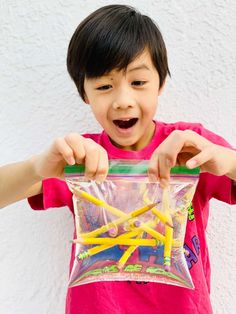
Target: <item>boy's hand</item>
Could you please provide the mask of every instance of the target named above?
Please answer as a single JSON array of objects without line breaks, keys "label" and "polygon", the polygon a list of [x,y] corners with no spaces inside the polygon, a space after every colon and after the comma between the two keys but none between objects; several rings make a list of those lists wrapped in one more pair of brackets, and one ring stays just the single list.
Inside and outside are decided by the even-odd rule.
[{"label": "boy's hand", "polygon": [[63,138],[59,138],[55,140],[47,151],[39,155],[32,157],[32,160],[36,174],[42,178],[57,177],[62,177],[64,172],[64,166],[67,164],[72,165],[76,163],[79,164],[85,164],[85,176],[89,179],[93,179],[101,182],[104,180],[108,172],[108,158],[107,153],[104,148],[92,140],[75,133],[71,133]]},{"label": "boy's hand", "polygon": [[201,172],[208,172],[218,176],[225,175],[236,181],[236,153],[234,150],[214,144],[195,132],[190,130],[181,131],[177,130],[171,133],[159,146],[154,152],[150,160],[149,167],[149,180],[153,182],[154,181],[159,180],[162,186],[163,187],[167,186],[170,178],[170,168],[176,165],[184,165],[191,169],[191,168],[200,167]]}]

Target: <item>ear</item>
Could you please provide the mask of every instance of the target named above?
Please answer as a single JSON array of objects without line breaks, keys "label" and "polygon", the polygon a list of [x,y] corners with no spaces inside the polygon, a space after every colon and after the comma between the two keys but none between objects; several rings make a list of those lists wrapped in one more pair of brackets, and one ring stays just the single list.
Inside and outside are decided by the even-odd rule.
[{"label": "ear", "polygon": [[165,79],[161,87],[160,89],[159,87],[158,96],[160,96],[161,95],[165,87],[166,81],[166,79]]},{"label": "ear", "polygon": [[84,94],[84,102],[89,105],[90,103],[88,98],[86,94]]}]

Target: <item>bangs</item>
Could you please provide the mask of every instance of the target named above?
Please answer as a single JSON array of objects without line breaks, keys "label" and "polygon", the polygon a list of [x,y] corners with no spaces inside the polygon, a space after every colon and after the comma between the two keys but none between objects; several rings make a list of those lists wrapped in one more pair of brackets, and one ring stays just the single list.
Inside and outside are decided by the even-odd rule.
[{"label": "bangs", "polygon": [[138,21],[138,16],[131,15],[129,19],[112,21],[114,23],[112,27],[108,26],[109,21],[104,21],[101,26],[101,29],[97,32],[96,37],[92,36],[89,41],[90,41],[89,45],[90,47],[89,52],[85,58],[83,64],[84,67],[82,71],[87,78],[99,77],[115,69],[120,70],[125,70],[130,63],[140,54],[141,54],[147,45],[147,43],[144,37],[144,33],[138,30],[142,29],[141,21]]}]

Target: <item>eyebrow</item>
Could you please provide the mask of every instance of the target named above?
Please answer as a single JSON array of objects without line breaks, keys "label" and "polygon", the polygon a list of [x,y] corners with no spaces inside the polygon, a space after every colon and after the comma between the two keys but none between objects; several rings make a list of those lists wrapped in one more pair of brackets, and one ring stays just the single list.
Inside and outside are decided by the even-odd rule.
[{"label": "eyebrow", "polygon": [[150,71],[149,67],[145,64],[141,64],[139,65],[134,67],[128,70],[127,72],[130,72],[138,70],[146,70]]},{"label": "eyebrow", "polygon": [[[150,68],[144,63],[141,64],[133,67],[131,67],[131,68],[127,70],[127,72],[131,72],[139,70],[146,70],[150,71]],[[109,77],[112,75],[109,73],[102,75],[102,77]],[[101,77],[97,77],[99,78],[94,78],[94,80],[101,79]],[[113,78],[110,79],[113,80]]]}]

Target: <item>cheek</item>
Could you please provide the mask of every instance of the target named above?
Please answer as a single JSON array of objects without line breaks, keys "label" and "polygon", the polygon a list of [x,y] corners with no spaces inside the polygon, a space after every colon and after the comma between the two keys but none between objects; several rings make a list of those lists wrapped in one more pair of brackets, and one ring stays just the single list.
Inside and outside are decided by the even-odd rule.
[{"label": "cheek", "polygon": [[158,102],[157,101],[157,97],[154,97],[152,94],[150,97],[150,95],[144,99],[143,104],[143,112],[148,115],[150,116],[151,115],[155,114],[157,107]]},{"label": "cheek", "polygon": [[102,122],[106,119],[107,113],[103,106],[95,105],[97,106],[92,106],[91,108],[94,115],[97,120],[97,121]]}]

